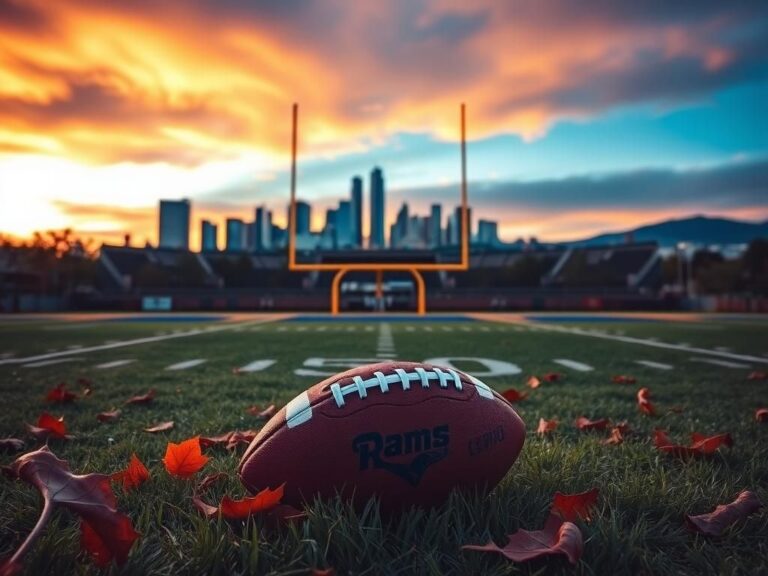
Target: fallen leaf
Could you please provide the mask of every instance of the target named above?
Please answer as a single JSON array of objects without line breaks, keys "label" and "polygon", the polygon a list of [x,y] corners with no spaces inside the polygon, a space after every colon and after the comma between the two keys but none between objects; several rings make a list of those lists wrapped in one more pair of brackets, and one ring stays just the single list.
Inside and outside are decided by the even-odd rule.
[{"label": "fallen leaf", "polygon": [[663,452],[682,458],[707,455],[712,455],[721,445],[732,446],[732,440],[729,434],[720,434],[707,437],[697,433],[692,434],[692,444],[689,446],[678,445],[673,443],[664,430],[660,429],[654,429],[654,443],[657,449]]},{"label": "fallen leaf", "polygon": [[721,445],[731,447],[733,444],[730,434],[726,433],[707,437],[701,434],[695,433],[691,434],[692,449],[702,454],[706,455],[714,453]]},{"label": "fallen leaf", "polygon": [[538,427],[537,432],[540,435],[544,435],[549,434],[555,430],[558,426],[558,421],[554,420],[547,420],[540,418]]},{"label": "fallen leaf", "polygon": [[24,441],[20,439],[14,438],[4,438],[0,440],[0,451],[5,452],[17,452],[23,450],[25,445]]},{"label": "fallen leaf", "polygon": [[55,506],[60,505],[81,517],[83,534],[82,546],[91,555],[98,566],[104,567],[114,559],[119,565],[124,563],[133,544],[139,535],[133,528],[130,519],[116,509],[114,496],[109,484],[109,477],[102,474],[75,475],[70,472],[67,462],[57,458],[46,446],[38,450],[22,455],[9,468],[11,474],[37,488],[44,499],[44,506],[37,524],[10,560],[9,565],[17,565],[44,530]]},{"label": "fallen leaf", "polygon": [[757,409],[755,414],[755,418],[757,422],[768,422],[768,408],[759,408],[761,409]]},{"label": "fallen leaf", "polygon": [[548,372],[543,375],[541,379],[546,382],[556,382],[564,378],[564,374],[557,372]]},{"label": "fallen leaf", "polygon": [[173,429],[174,425],[174,421],[167,421],[165,422],[159,423],[151,427],[145,428],[144,431],[150,433],[156,433],[166,431]]},{"label": "fallen leaf", "polygon": [[146,394],[134,396],[126,400],[125,404],[131,404],[138,405],[147,404],[153,401],[155,397],[156,393],[154,389],[150,389]]},{"label": "fallen leaf", "polygon": [[203,492],[219,481],[225,480],[228,476],[225,472],[220,472],[218,473],[210,474],[204,477],[202,481],[197,485],[196,489],[196,493],[200,493]]},{"label": "fallen leaf", "polygon": [[192,502],[194,507],[204,516],[209,519],[215,518],[219,511],[218,507],[209,504],[202,500],[202,498],[197,494],[192,495]]},{"label": "fallen leaf", "polygon": [[609,438],[602,440],[601,443],[607,445],[619,445],[623,443],[624,438],[620,427],[613,427],[610,434]]},{"label": "fallen leaf", "polygon": [[83,396],[90,396],[93,391],[93,382],[89,378],[81,377],[77,379],[77,383],[82,387],[83,391],[82,390]]},{"label": "fallen leaf", "polygon": [[592,511],[596,505],[599,494],[598,487],[585,492],[576,494],[563,494],[556,491],[553,501],[551,512],[559,516],[566,521],[573,521],[577,519],[582,519],[586,521],[590,521],[592,517]]},{"label": "fallen leaf", "polygon": [[473,545],[464,545],[461,549],[500,553],[513,562],[523,562],[549,555],[561,554],[566,556],[571,564],[576,564],[583,553],[583,540],[580,530],[575,524],[565,521],[554,515],[550,515],[546,522],[543,530],[535,531],[528,531],[521,529],[512,535],[508,535],[508,544],[502,548],[498,546],[492,541],[483,546]]},{"label": "fallen leaf", "polygon": [[514,388],[510,388],[501,393],[504,398],[511,403],[515,403],[524,400],[528,397],[528,393],[520,392]]},{"label": "fallen leaf", "polygon": [[225,495],[218,507],[223,517],[230,520],[240,520],[245,519],[252,514],[268,510],[279,504],[283,496],[284,488],[284,484],[273,490],[266,488],[254,496],[244,498],[240,500],[234,500]]},{"label": "fallen leaf", "polygon": [[694,516],[686,515],[686,521],[690,528],[696,531],[709,536],[719,536],[730,526],[760,509],[762,505],[756,494],[748,490],[743,490],[734,501],[728,504],[718,505],[713,512]]},{"label": "fallen leaf", "polygon": [[636,378],[630,376],[624,375],[614,375],[612,378],[612,382],[618,384],[636,384]]},{"label": "fallen leaf", "polygon": [[588,418],[582,416],[577,419],[575,424],[577,428],[581,431],[603,430],[607,428],[610,423],[608,419],[603,418],[596,420],[591,420]]},{"label": "fallen leaf", "polygon": [[130,459],[129,464],[125,470],[119,471],[111,475],[111,480],[122,484],[124,492],[127,492],[138,487],[151,477],[148,470],[135,453],[133,453]]},{"label": "fallen leaf", "polygon": [[226,445],[234,433],[235,432],[228,432],[220,435],[208,437],[202,436],[199,438],[200,444],[203,449],[219,445]]},{"label": "fallen leaf", "polygon": [[327,569],[313,569],[311,573],[311,576],[335,576],[335,571],[332,567]]},{"label": "fallen leaf", "polygon": [[229,450],[235,450],[239,444],[247,445],[250,444],[257,434],[257,430],[246,430],[244,431],[233,431],[210,437],[200,437],[200,444],[203,449],[215,446],[222,446]]},{"label": "fallen leaf", "polygon": [[532,376],[527,380],[526,385],[531,388],[534,389],[538,388],[541,384],[541,382],[539,378],[535,376]]},{"label": "fallen leaf", "polygon": [[630,431],[630,427],[627,421],[622,421],[616,424],[615,424],[614,428],[618,429],[621,433],[623,435],[628,434]]},{"label": "fallen leaf", "polygon": [[118,409],[114,409],[110,411],[98,413],[96,417],[98,421],[102,422],[106,422],[113,421],[119,418],[121,411]]},{"label": "fallen leaf", "polygon": [[199,437],[195,437],[177,444],[168,442],[166,453],[163,459],[166,469],[170,474],[182,478],[189,478],[201,469],[207,462],[210,459],[202,454],[200,444]]},{"label": "fallen leaf", "polygon": [[747,380],[755,381],[760,380],[764,380],[768,379],[768,372],[762,371],[753,371],[747,376]]},{"label": "fallen leaf", "polygon": [[63,416],[57,419],[44,411],[40,416],[38,420],[37,426],[27,424],[28,432],[40,440],[44,441],[50,438],[61,439],[67,439],[72,437],[66,435],[66,429]]},{"label": "fallen leaf", "polygon": [[645,414],[651,416],[655,415],[655,409],[654,405],[650,401],[651,394],[649,388],[641,388],[637,394],[637,400],[638,406],[640,411]]},{"label": "fallen leaf", "polygon": [[46,394],[46,401],[52,403],[70,403],[77,399],[77,395],[65,389],[66,383],[62,382],[52,389]]}]

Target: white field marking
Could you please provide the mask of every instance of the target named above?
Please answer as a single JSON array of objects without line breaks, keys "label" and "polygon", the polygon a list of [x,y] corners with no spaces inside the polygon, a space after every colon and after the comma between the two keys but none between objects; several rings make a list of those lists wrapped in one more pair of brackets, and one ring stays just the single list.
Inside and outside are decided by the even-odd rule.
[{"label": "white field marking", "polygon": [[687,348],[690,347],[690,343],[686,342],[681,342],[677,344],[679,345],[679,346]]},{"label": "white field marking", "polygon": [[356,327],[351,326],[346,328],[346,332],[356,332]]},{"label": "white field marking", "polygon": [[731,349],[728,347],[722,346],[718,346],[713,349],[720,352],[730,352]]},{"label": "white field marking", "polygon": [[278,333],[279,332],[283,332],[287,331],[288,328],[285,326],[281,326],[277,328]]},{"label": "white field marking", "polygon": [[316,328],[316,332],[325,332],[327,329],[327,327],[325,326],[320,326]]},{"label": "white field marking", "polygon": [[416,329],[412,326],[406,326],[405,329],[408,332],[414,332],[415,330]]},{"label": "white field marking", "polygon": [[451,332],[453,331],[453,327],[447,327],[445,326],[441,328],[445,332]]},{"label": "white field marking", "polygon": [[668,350],[676,350],[689,353],[691,352],[739,361],[754,362],[764,364],[768,364],[768,358],[742,354],[738,354],[696,347],[684,347],[655,340],[639,338],[627,336],[618,336],[609,334],[591,333],[585,330],[577,328],[568,328],[563,326],[555,325],[546,326],[542,325],[543,330],[568,334],[584,336],[626,343],[635,344]]},{"label": "white field marking", "polygon": [[440,358],[433,358],[425,360],[424,363],[434,365],[441,368],[447,368],[455,370],[461,370],[454,365],[455,361],[464,362],[475,362],[481,364],[485,367],[485,371],[472,369],[472,375],[478,377],[490,377],[514,375],[522,373],[522,370],[516,365],[509,362],[485,358],[467,357],[442,357]]},{"label": "white field marking", "polygon": [[636,360],[635,363],[640,365],[661,370],[673,370],[674,366],[667,364],[652,361],[644,360]]},{"label": "white field marking", "polygon": [[239,372],[249,372],[247,373],[258,372],[264,370],[270,367],[276,363],[276,360],[270,359],[266,359],[264,360],[257,360],[243,366],[238,369]]},{"label": "white field marking", "polygon": [[121,342],[120,340],[110,339],[103,341],[104,346],[105,345],[110,346],[117,344]]},{"label": "white field marking", "polygon": [[374,331],[374,328],[371,326],[366,326],[364,329],[365,331],[370,332]]},{"label": "white field marking", "polygon": [[40,367],[62,363],[67,362],[77,361],[81,361],[81,358],[56,358],[58,359],[45,360],[27,364],[22,365],[25,368],[33,368]]},{"label": "white field marking", "polygon": [[[516,332],[522,332],[525,330],[521,327],[515,327],[513,330]],[[501,331],[501,329],[498,330]]]},{"label": "white field marking", "polygon": [[567,359],[553,359],[554,362],[570,369],[581,372],[587,372],[595,370],[592,366],[579,362]]},{"label": "white field marking", "polygon": [[713,365],[735,369],[747,369],[751,367],[750,365],[746,364],[721,360],[707,358],[691,357],[690,360],[694,362],[705,363]]},{"label": "white field marking", "polygon": [[[200,329],[195,329],[179,333],[162,336],[154,336],[122,341],[116,341],[99,345],[87,347],[76,350],[70,350],[54,352],[23,358],[13,358],[0,360],[0,365],[7,364],[20,364],[85,353],[156,342],[177,338],[189,337],[211,332],[212,331],[221,331],[230,330],[237,326],[232,324],[229,324],[210,328],[204,331]],[[260,321],[243,322],[240,324],[250,325],[262,322]]]},{"label": "white field marking", "polygon": [[397,356],[397,354],[393,353],[377,353],[377,356],[381,358],[396,358]]},{"label": "white field marking", "polygon": [[307,331],[308,329],[309,328],[305,326],[301,326],[296,328],[296,331],[301,332]]},{"label": "white field marking", "polygon": [[73,345],[68,345],[66,348],[66,350],[78,350],[84,347],[82,346],[84,345],[76,344],[71,344]]},{"label": "white field marking", "polygon": [[471,328],[467,327],[461,327],[461,330],[464,332],[469,332],[474,331]]},{"label": "white field marking", "polygon": [[120,359],[122,360],[117,360],[96,365],[95,368],[98,369],[107,369],[114,368],[126,365],[135,362],[135,359]]},{"label": "white field marking", "polygon": [[171,371],[175,371],[188,369],[202,364],[206,362],[206,359],[192,359],[167,366],[165,369]]},{"label": "white field marking", "polygon": [[[303,368],[294,369],[294,374],[298,376],[307,376],[316,377],[331,376],[339,372],[365,364],[369,364],[378,362],[379,358],[330,358],[315,357],[304,360]],[[324,370],[317,370],[319,368]]]},{"label": "white field marking", "polygon": [[480,327],[480,330],[484,332],[489,332],[490,330],[490,328],[488,327]]},{"label": "white field marking", "polygon": [[425,329],[424,330],[428,332],[433,332],[433,327],[427,326],[423,328]]}]

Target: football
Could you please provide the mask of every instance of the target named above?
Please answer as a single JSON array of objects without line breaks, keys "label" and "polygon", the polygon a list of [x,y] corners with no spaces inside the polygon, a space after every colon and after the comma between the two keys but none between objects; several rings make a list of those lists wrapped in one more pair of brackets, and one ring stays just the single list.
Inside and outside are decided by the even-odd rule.
[{"label": "football", "polygon": [[411,362],[385,362],[358,367],[328,378],[298,395],[268,421],[243,455],[238,471],[243,484],[252,492],[285,484],[283,503],[297,506],[318,496],[325,498],[339,494],[360,506],[373,496],[379,499],[383,511],[395,511],[412,506],[431,507],[443,503],[453,489],[492,488],[505,476],[521,451],[525,437],[525,425],[509,402],[478,379],[458,370]]}]

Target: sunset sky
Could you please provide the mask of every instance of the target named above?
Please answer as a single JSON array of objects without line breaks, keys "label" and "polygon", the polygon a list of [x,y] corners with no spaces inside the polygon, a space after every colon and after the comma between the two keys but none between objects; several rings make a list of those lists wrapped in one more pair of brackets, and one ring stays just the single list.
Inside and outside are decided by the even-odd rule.
[{"label": "sunset sky", "polygon": [[187,197],[193,202],[193,247],[197,247],[200,218],[222,222],[229,214],[251,220],[255,205],[268,204],[284,224],[287,199],[291,103],[301,104],[299,196],[314,203],[315,226],[321,226],[324,209],[348,194],[352,175],[364,175],[367,211],[368,174],[375,164],[384,168],[391,216],[405,198],[424,215],[430,202],[457,203],[459,178],[458,117],[460,102],[468,104],[470,201],[476,217],[499,219],[503,239],[534,235],[547,240],[573,239],[669,218],[703,213],[752,220],[768,220],[768,2],[567,0],[477,1],[213,0],[107,2],[96,0],[0,0],[0,233],[23,237],[42,229],[69,227],[98,241],[119,242],[128,231],[136,244],[157,240],[157,200]]}]

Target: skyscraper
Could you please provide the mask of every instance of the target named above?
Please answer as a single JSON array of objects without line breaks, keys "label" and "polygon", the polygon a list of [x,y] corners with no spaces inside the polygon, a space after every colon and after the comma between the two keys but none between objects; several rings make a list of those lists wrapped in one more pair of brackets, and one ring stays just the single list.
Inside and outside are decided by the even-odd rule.
[{"label": "skyscraper", "polygon": [[409,208],[407,203],[403,203],[397,215],[396,221],[390,237],[390,247],[395,248],[400,247],[403,241],[407,235],[409,230]]},{"label": "skyscraper", "polygon": [[311,205],[302,201],[296,201],[296,235],[299,236],[309,234],[311,222]]},{"label": "skyscraper", "polygon": [[159,237],[159,248],[165,248],[180,249],[189,250],[190,201],[186,199],[176,201],[172,200],[160,200]]},{"label": "skyscraper", "polygon": [[254,225],[254,247],[256,251],[269,250],[272,246],[272,231],[271,212],[263,206],[256,207]]},{"label": "skyscraper", "polygon": [[361,248],[363,243],[362,215],[363,213],[362,205],[363,199],[363,179],[359,176],[352,177],[351,198],[352,224],[352,243],[354,247]]},{"label": "skyscraper", "polygon": [[339,248],[350,248],[353,244],[353,219],[352,206],[350,201],[340,201],[336,217],[336,233],[337,243]]},{"label": "skyscraper", "polygon": [[231,252],[242,252],[246,250],[247,244],[247,228],[246,224],[243,220],[234,218],[228,218],[226,221],[226,251]]},{"label": "skyscraper", "polygon": [[[454,211],[453,218],[454,225],[453,232],[453,238],[450,244],[459,245],[461,244],[462,236],[462,210],[461,206],[457,206]],[[469,243],[471,243],[472,235],[472,223],[471,208],[467,207],[468,233],[468,237]]]},{"label": "skyscraper", "polygon": [[489,246],[495,246],[499,244],[498,231],[498,222],[480,219],[478,225],[478,231],[477,240],[478,244]]},{"label": "skyscraper", "polygon": [[441,244],[441,232],[442,208],[440,204],[432,204],[431,209],[429,222],[428,245],[433,248],[439,247]]},{"label": "skyscraper", "polygon": [[375,167],[370,174],[370,229],[369,248],[380,249],[385,247],[385,192],[383,172],[380,167]]},{"label": "skyscraper", "polygon": [[214,252],[218,250],[217,239],[217,225],[207,220],[202,220],[201,227],[201,252]]}]

